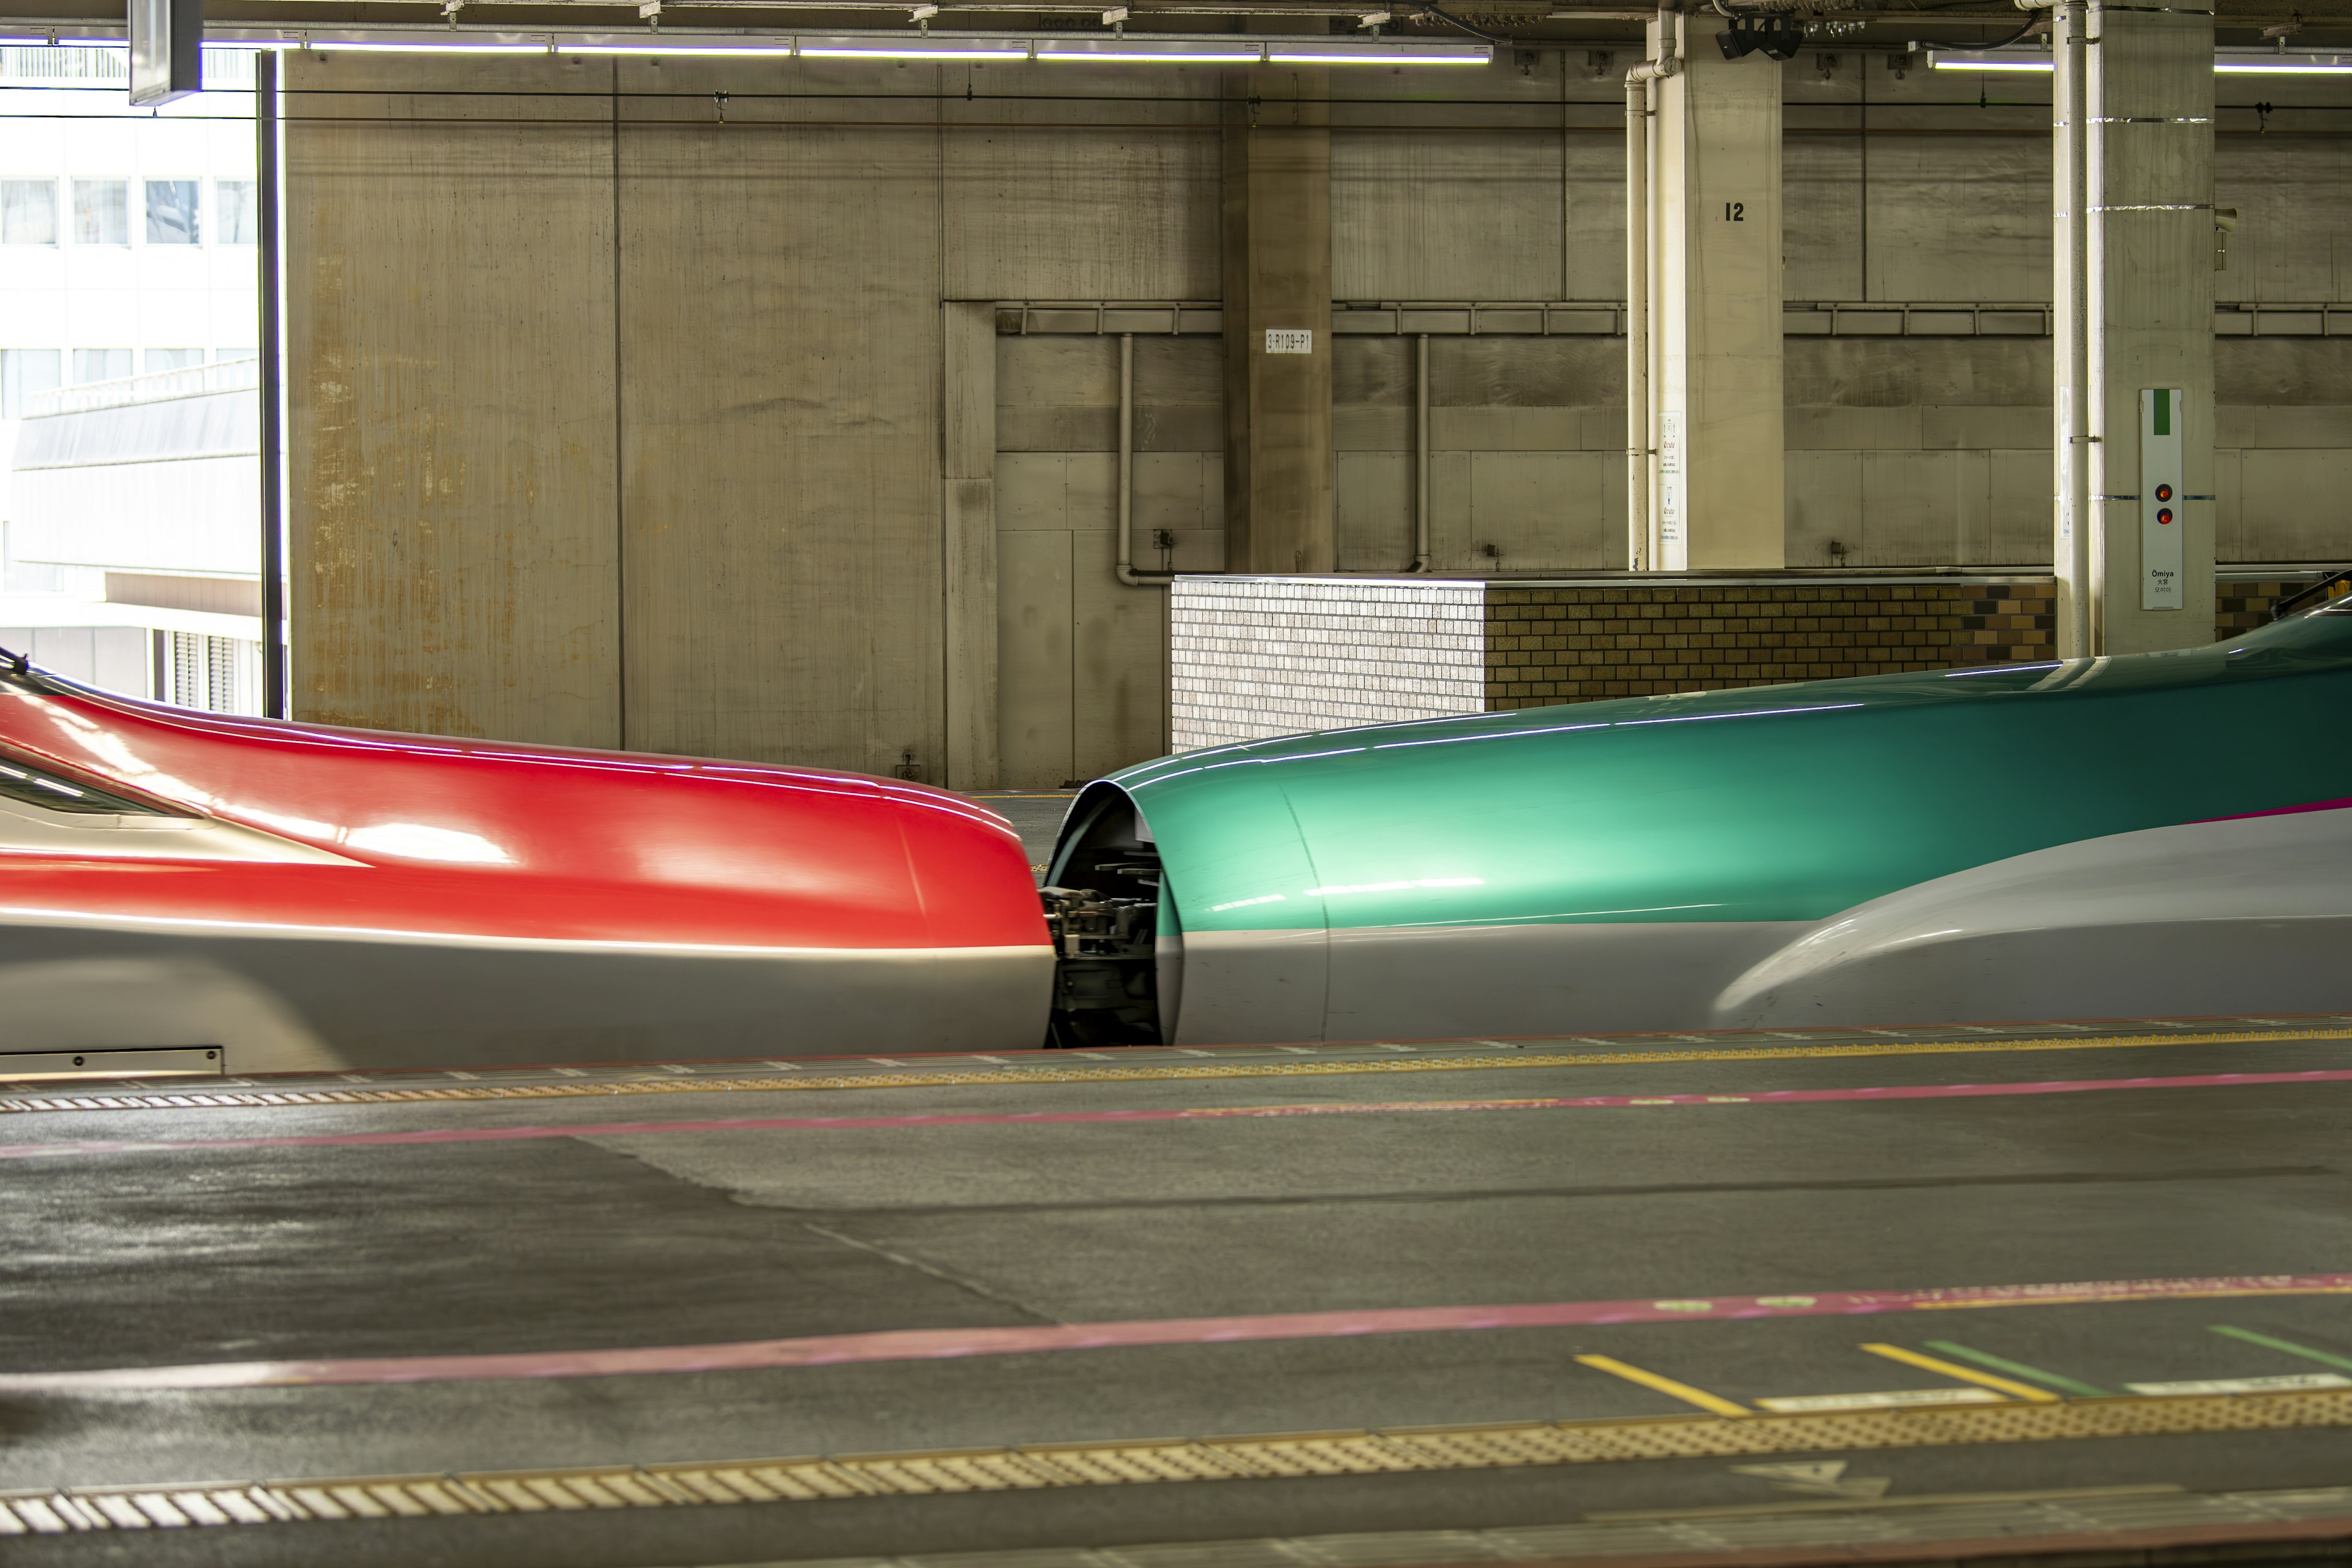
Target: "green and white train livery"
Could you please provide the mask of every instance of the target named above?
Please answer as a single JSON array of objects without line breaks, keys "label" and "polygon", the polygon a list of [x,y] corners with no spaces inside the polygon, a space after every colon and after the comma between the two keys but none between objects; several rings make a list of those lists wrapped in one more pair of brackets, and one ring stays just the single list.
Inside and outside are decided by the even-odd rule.
[{"label": "green and white train livery", "polygon": [[2331,605],[2201,649],[1614,700],[1298,735],[1166,757],[1094,783],[1073,803],[1047,879],[1061,953],[1055,1029],[1063,1042],[1272,1042],[2352,1010],[2352,613]]}]

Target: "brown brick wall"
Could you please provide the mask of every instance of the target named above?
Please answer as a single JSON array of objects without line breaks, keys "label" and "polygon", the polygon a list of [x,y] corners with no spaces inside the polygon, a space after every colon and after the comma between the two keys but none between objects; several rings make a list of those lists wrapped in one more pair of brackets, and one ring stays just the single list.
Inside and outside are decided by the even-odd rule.
[{"label": "brown brick wall", "polygon": [[1491,584],[1487,603],[1487,707],[1491,710],[1610,698],[2054,658],[2053,584],[2045,578],[2011,583],[1893,584],[1511,587]]},{"label": "brown brick wall", "polygon": [[2268,624],[2273,607],[2281,600],[2311,587],[2311,580],[2307,577],[2289,580],[2217,581],[2216,588],[2216,639]]},{"label": "brown brick wall", "polygon": [[[2054,658],[2054,583],[2044,578],[1997,583],[1747,584],[1490,586],[1487,596],[1486,707],[1493,710],[1621,697]],[[2220,638],[2267,623],[2273,605],[2310,584],[2306,578],[2221,581],[2217,585],[2215,636]]]}]

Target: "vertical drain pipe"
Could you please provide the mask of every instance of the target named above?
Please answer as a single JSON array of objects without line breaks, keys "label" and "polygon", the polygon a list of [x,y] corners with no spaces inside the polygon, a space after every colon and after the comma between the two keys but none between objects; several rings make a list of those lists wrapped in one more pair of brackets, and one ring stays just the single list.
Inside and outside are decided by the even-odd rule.
[{"label": "vertical drain pipe", "polygon": [[1650,464],[1654,445],[1650,367],[1649,295],[1651,205],[1648,132],[1650,83],[1679,73],[1672,16],[1661,11],[1657,24],[1659,58],[1634,65],[1624,78],[1626,128],[1626,337],[1628,567],[1636,573],[1654,565],[1651,524]]},{"label": "vertical drain pipe", "polygon": [[2068,180],[2067,247],[2072,258],[2067,281],[2070,310],[2066,374],[2070,388],[2067,438],[2069,456],[2065,502],[2071,520],[2069,632],[2075,658],[2094,656],[2091,571],[2091,198],[2087,78],[2087,6],[2084,0],[2067,0],[2063,7],[2066,28],[2065,156]]},{"label": "vertical drain pipe", "polygon": [[[278,56],[267,48],[255,55],[257,150],[258,371],[262,712],[267,718],[289,718],[284,510],[280,474],[281,426],[281,308],[278,268],[282,216],[280,197]],[[169,700],[159,688],[157,700]]]},{"label": "vertical drain pipe", "polygon": [[1429,334],[1420,333],[1417,342],[1415,460],[1416,492],[1415,500],[1415,552],[1412,572],[1425,574],[1432,570],[1432,501]]},{"label": "vertical drain pipe", "polygon": [[1133,458],[1133,334],[1119,333],[1119,385],[1118,423],[1117,515],[1117,576],[1120,584],[1130,586],[1166,586],[1173,573],[1139,573],[1132,564]]}]

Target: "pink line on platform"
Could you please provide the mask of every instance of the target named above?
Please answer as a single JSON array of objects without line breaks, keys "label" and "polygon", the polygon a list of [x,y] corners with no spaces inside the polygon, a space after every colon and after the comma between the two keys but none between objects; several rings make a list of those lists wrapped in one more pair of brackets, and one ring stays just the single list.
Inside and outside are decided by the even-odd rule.
[{"label": "pink line on platform", "polygon": [[2124,1280],[1905,1290],[1414,1308],[1094,1322],[1063,1325],[896,1331],[748,1342],[546,1352],[237,1363],[0,1374],[0,1394],[151,1389],[215,1389],[618,1376],[815,1367],[1118,1348],[1254,1342],[1411,1333],[1774,1318],[1877,1315],[1927,1310],[2352,1293],[2352,1273]]},{"label": "pink line on platform", "polygon": [[418,1145],[739,1131],[895,1130],[949,1127],[1200,1121],[1419,1113],[1806,1104],[2035,1096],[2134,1089],[2192,1089],[2352,1081],[2352,1068],[2002,1083],[1767,1090],[1744,1092],[1363,1102],[1317,1102],[1286,1105],[837,1117],[749,1118],[462,1128],[188,1140],[86,1140],[0,1146],[0,1161],[187,1151]]}]

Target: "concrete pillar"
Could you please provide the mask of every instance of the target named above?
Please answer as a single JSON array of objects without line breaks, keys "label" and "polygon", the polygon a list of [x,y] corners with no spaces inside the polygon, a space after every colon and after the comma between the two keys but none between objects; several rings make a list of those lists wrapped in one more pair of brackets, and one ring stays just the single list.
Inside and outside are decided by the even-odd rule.
[{"label": "concrete pillar", "polygon": [[[1229,102],[1223,143],[1223,274],[1225,374],[1223,474],[1227,570],[1257,574],[1328,573],[1336,569],[1331,342],[1330,144],[1326,68],[1264,67],[1239,73],[1237,101]],[[1266,18],[1276,30],[1295,30],[1295,18]]]},{"label": "concrete pillar", "polygon": [[[2054,541],[2059,580],[2059,653],[2068,657],[2198,647],[2212,641],[2214,552],[2212,287],[2213,21],[2206,13],[2089,5],[2080,67],[2061,26],[2054,114],[2059,163],[2055,294],[2061,304],[2057,363],[2058,509]],[[2067,429],[2078,397],[2087,415],[2085,472],[2072,485]],[[2083,222],[2070,223],[2070,137],[2080,130]],[[2076,300],[2082,300],[2081,384],[2077,386],[2067,351]],[[2084,502],[2079,536],[2070,528],[2069,489]],[[2068,124],[2070,99],[2083,107],[2080,128]]]},{"label": "concrete pillar", "polygon": [[[1780,568],[1784,563],[1781,163],[1781,70],[1759,52],[1736,61],[1725,59],[1717,37],[1728,25],[1717,16],[1694,12],[1683,19],[1685,58],[1682,71],[1655,82],[1651,191],[1655,238],[1652,310],[1656,459],[1654,562],[1658,568]],[[1650,28],[1652,58],[1675,43],[1662,28],[1668,17]]]}]

